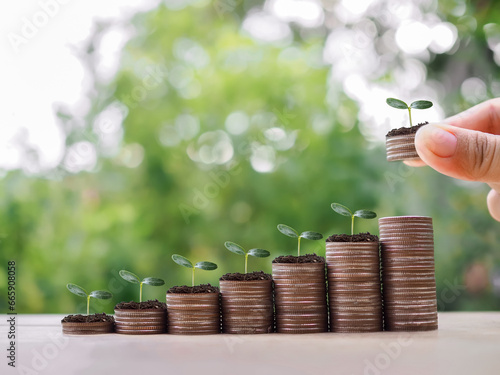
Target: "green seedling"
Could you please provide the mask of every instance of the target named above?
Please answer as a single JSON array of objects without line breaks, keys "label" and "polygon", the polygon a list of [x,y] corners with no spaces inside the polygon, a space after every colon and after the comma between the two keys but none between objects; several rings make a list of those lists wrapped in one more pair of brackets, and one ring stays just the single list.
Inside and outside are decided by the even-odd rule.
[{"label": "green seedling", "polygon": [[165,284],[165,281],[162,279],[150,277],[147,277],[142,280],[136,275],[133,273],[126,270],[120,270],[119,275],[125,280],[131,283],[140,285],[140,298],[139,302],[142,302],[142,290],[143,284],[151,285],[152,286],[160,286]]},{"label": "green seedling", "polygon": [[233,242],[227,241],[223,244],[228,250],[236,254],[243,255],[245,256],[245,274],[247,273],[247,269],[248,257],[250,255],[255,257],[264,258],[270,256],[270,252],[266,250],[254,248],[255,249],[251,249],[247,252],[245,251],[243,247]]},{"label": "green seedling", "polygon": [[433,103],[429,101],[425,100],[421,100],[415,101],[408,105],[403,101],[398,99],[392,98],[387,98],[386,103],[390,106],[394,108],[401,109],[407,109],[409,113],[410,128],[412,125],[411,109],[425,109],[429,108],[433,106]]},{"label": "green seedling", "polygon": [[353,213],[349,208],[338,203],[332,203],[331,208],[340,215],[347,216],[351,217],[351,235],[355,234],[354,233],[354,221],[355,217],[357,217],[367,219],[372,219],[376,217],[377,216],[375,212],[367,210],[358,210]]},{"label": "green seedling", "polygon": [[323,235],[319,233],[310,231],[306,231],[299,234],[295,229],[289,226],[282,224],[278,224],[277,228],[281,233],[289,237],[296,238],[298,238],[298,256],[300,256],[300,248],[301,238],[303,238],[311,240],[319,240],[323,238]]},{"label": "green seedling", "polygon": [[183,266],[184,267],[192,269],[192,286],[195,286],[194,282],[195,270],[196,268],[206,270],[214,270],[218,268],[218,266],[214,263],[206,261],[199,262],[193,265],[193,263],[186,258],[180,255],[177,254],[173,254],[175,255],[172,255],[172,260],[179,265]]},{"label": "green seedling", "polygon": [[67,289],[72,293],[78,296],[83,297],[87,299],[87,315],[89,315],[89,311],[90,299],[92,297],[97,299],[101,299],[103,300],[112,298],[112,294],[109,292],[104,290],[100,290],[92,291],[90,294],[86,292],[86,290],[79,286],[74,284],[68,283],[67,285]]}]

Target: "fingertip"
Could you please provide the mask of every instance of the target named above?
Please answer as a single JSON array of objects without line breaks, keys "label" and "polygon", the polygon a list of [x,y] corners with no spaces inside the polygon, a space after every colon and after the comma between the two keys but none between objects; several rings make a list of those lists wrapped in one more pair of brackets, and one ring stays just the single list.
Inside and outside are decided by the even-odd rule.
[{"label": "fingertip", "polygon": [[492,189],[489,193],[487,197],[487,203],[490,214],[493,218],[494,219],[500,222],[500,195],[496,190]]},{"label": "fingertip", "polygon": [[415,159],[413,160],[406,160],[402,161],[405,162],[403,163],[411,167],[422,167],[427,165],[421,160],[419,159]]}]

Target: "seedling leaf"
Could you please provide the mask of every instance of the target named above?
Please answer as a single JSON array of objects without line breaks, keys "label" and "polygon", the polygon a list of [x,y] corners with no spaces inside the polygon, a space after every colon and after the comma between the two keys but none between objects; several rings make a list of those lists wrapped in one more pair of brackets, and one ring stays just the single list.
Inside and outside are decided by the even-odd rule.
[{"label": "seedling leaf", "polygon": [[351,217],[352,216],[352,212],[345,206],[342,205],[338,203],[332,203],[331,206],[332,209],[339,214],[344,215],[342,216],[347,216]]},{"label": "seedling leaf", "polygon": [[372,219],[376,217],[377,216],[375,212],[367,210],[357,210],[354,214],[354,216],[366,219]]},{"label": "seedling leaf", "polygon": [[429,101],[423,100],[419,100],[411,103],[410,107],[416,109],[425,109],[429,108],[433,106],[433,103]]},{"label": "seedling leaf", "polygon": [[294,229],[284,224],[279,224],[277,227],[278,230],[283,234],[290,237],[294,238],[298,238],[299,236],[298,232]]},{"label": "seedling leaf", "polygon": [[266,250],[262,249],[252,249],[248,251],[249,256],[250,255],[256,257],[264,258],[270,256],[270,252]]},{"label": "seedling leaf", "polygon": [[323,238],[323,235],[319,233],[311,231],[305,231],[300,234],[300,237],[305,238],[311,240],[319,240]]},{"label": "seedling leaf", "polygon": [[81,287],[75,284],[68,283],[67,285],[67,289],[72,293],[81,297],[82,297],[86,298],[88,295],[88,293]]},{"label": "seedling leaf", "polygon": [[194,267],[197,268],[205,270],[214,270],[218,268],[218,267],[215,263],[204,261],[196,263]]},{"label": "seedling leaf", "polygon": [[112,298],[112,294],[110,292],[102,290],[95,290],[97,291],[92,291],[90,294],[91,297],[98,299],[108,299]]},{"label": "seedling leaf", "polygon": [[386,103],[390,106],[394,108],[401,109],[408,109],[408,105],[403,101],[398,99],[392,98],[387,98],[386,101]]},{"label": "seedling leaf", "polygon": [[120,270],[119,273],[120,276],[125,280],[131,283],[140,283],[141,281],[139,277],[133,273],[125,270]]},{"label": "seedling leaf", "polygon": [[143,279],[142,283],[154,286],[160,286],[165,284],[165,281],[162,279],[150,277],[146,277],[148,278]]},{"label": "seedling leaf", "polygon": [[232,252],[240,255],[244,255],[246,254],[243,248],[239,245],[233,242],[227,241],[224,244],[227,249]]},{"label": "seedling leaf", "polygon": [[172,260],[179,265],[183,266],[187,268],[193,268],[193,264],[186,258],[180,255],[176,254],[175,254],[173,255],[172,256]]}]

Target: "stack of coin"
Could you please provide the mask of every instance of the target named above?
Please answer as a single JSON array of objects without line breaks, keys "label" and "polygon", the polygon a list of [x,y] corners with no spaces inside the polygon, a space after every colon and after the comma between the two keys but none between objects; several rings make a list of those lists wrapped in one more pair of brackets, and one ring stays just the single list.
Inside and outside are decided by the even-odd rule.
[{"label": "stack of coin", "polygon": [[388,161],[409,160],[420,160],[419,156],[416,150],[414,142],[415,142],[415,133],[411,134],[401,135],[386,137],[386,145],[387,159]]},{"label": "stack of coin", "polygon": [[326,256],[328,275],[328,289],[330,313],[330,327],[332,332],[373,332],[382,330],[382,299],[380,281],[379,243],[377,237],[370,235],[370,242],[326,242]]},{"label": "stack of coin", "polygon": [[107,321],[103,322],[78,323],[68,322],[62,322],[62,330],[63,334],[72,335],[88,335],[97,334],[112,333],[114,329],[114,323],[112,322]]},{"label": "stack of coin", "polygon": [[381,249],[384,316],[385,329],[391,331],[424,331],[438,329],[435,280],[433,227],[431,218],[418,216],[402,216],[400,217],[387,217],[379,219]]},{"label": "stack of coin", "polygon": [[265,280],[221,280],[220,282],[222,313],[222,332],[234,334],[251,334],[268,333],[273,332],[274,319],[273,304],[273,298],[272,279]]},{"label": "stack of coin", "polygon": [[115,332],[121,334],[157,334],[166,332],[166,325],[167,315],[165,309],[115,309]]},{"label": "stack of coin", "polygon": [[114,331],[115,320],[113,316],[102,313],[98,313],[90,315],[69,315],[63,318],[61,322],[62,324],[62,330],[63,334],[72,335],[86,335],[110,333]]},{"label": "stack of coin", "polygon": [[175,334],[193,335],[202,334],[216,334],[220,333],[220,302],[219,304],[220,293],[167,293],[168,333]]},{"label": "stack of coin", "polygon": [[326,298],[326,289],[325,263],[272,263],[272,273],[275,285],[276,331],[279,333],[310,333],[327,332],[328,328],[328,312]]}]

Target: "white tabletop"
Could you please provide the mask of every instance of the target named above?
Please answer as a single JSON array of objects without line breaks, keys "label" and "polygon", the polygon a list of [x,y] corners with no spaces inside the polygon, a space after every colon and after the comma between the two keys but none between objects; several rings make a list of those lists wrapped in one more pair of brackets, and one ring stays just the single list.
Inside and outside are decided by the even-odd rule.
[{"label": "white tabletop", "polygon": [[[3,354],[0,365],[0,374],[80,374],[91,375],[108,374],[123,375],[176,374],[225,375],[260,374],[264,375],[295,374],[365,374],[369,375],[388,374],[475,374],[500,374],[500,312],[470,313],[447,313],[439,313],[439,331],[411,333],[384,332],[368,334],[343,334],[333,333],[298,335],[273,334],[257,335],[225,335],[196,336],[154,335],[134,336],[113,334],[86,336],[62,336],[60,321],[63,315],[17,315],[16,369],[7,366],[8,359]],[[2,343],[2,353],[6,353],[9,345],[7,337],[7,318],[6,314],[0,323],[0,335]]]}]

